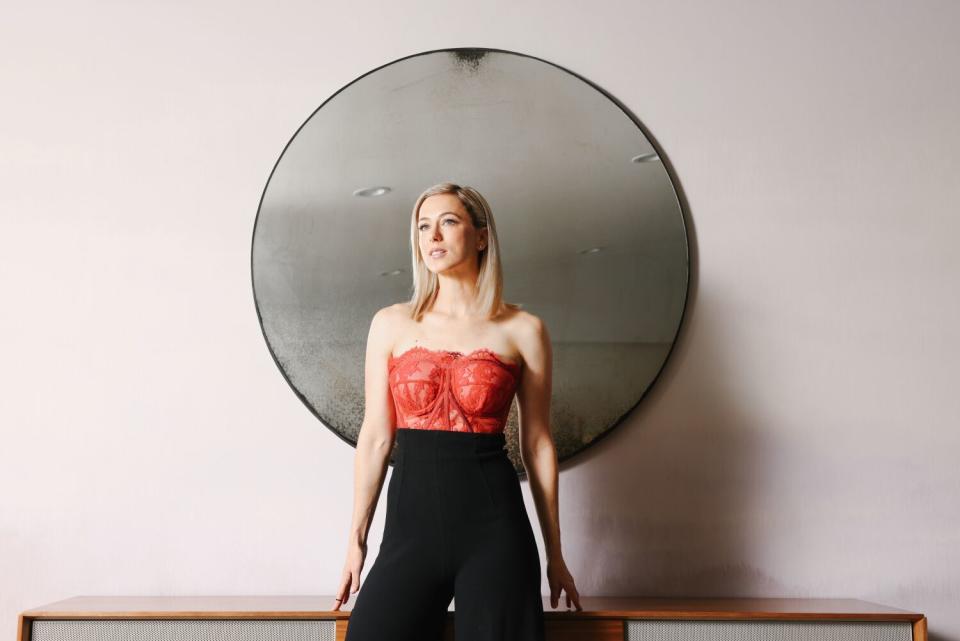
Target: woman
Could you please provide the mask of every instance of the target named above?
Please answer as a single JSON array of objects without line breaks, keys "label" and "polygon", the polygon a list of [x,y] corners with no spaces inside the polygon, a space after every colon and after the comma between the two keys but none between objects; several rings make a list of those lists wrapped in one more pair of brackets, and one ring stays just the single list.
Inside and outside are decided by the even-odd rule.
[{"label": "woman", "polygon": [[368,532],[396,435],[397,462],[388,487],[385,529],[380,551],[351,612],[346,641],[439,640],[451,597],[455,599],[455,634],[457,641],[512,640],[540,641],[544,638],[539,555],[515,470],[506,454],[503,430],[515,393],[519,404],[521,457],[530,480],[545,544],[552,607],[557,608],[561,590],[566,591],[566,605],[581,609],[578,593],[562,556],[558,521],[557,458],[549,423],[552,353],[547,329],[539,318],[501,300],[502,278],[496,227],[488,203],[475,189],[443,182],[423,192],[414,205],[411,224],[414,278],[413,300],[378,310],[370,324],[365,364],[365,414],[356,449],[354,510],[342,579],[333,607],[336,611],[359,588]]}]

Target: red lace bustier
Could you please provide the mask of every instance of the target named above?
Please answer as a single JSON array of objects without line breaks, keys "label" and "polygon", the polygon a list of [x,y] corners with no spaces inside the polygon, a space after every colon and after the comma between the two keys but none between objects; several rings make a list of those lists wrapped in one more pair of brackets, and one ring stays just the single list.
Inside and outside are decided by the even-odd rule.
[{"label": "red lace bustier", "polygon": [[398,428],[489,433],[503,432],[513,398],[520,380],[521,364],[505,360],[489,349],[481,348],[467,354],[443,350],[432,350],[416,345],[396,357],[391,355],[388,360],[389,385],[394,401]]}]

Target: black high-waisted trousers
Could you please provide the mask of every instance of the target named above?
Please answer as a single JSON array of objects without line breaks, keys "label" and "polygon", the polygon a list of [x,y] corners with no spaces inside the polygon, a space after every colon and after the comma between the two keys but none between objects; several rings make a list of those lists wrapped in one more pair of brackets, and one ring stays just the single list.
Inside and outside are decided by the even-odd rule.
[{"label": "black high-waisted trousers", "polygon": [[518,476],[506,453],[504,435],[401,428],[397,429],[396,463],[388,485],[384,536],[376,559],[362,583],[350,614],[345,641],[440,641],[448,606],[453,601],[455,641],[544,641],[543,604],[540,592],[541,567],[534,535],[524,504]]}]

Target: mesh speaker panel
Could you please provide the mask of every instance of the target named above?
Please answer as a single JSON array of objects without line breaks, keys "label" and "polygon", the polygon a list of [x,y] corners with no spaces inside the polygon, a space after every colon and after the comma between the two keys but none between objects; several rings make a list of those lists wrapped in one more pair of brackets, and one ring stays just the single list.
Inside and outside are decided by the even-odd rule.
[{"label": "mesh speaker panel", "polygon": [[627,619],[625,623],[625,641],[912,641],[912,626],[910,622],[804,621],[711,621],[689,620],[649,620]]},{"label": "mesh speaker panel", "polygon": [[166,620],[33,620],[31,641],[335,641],[335,620]]}]

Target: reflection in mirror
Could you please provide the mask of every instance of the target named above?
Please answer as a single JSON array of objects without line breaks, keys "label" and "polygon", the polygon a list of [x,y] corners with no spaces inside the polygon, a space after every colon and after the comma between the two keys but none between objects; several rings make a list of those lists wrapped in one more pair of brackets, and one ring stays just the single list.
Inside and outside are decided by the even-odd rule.
[{"label": "reflection in mirror", "polygon": [[[687,294],[689,265],[685,222],[674,186],[657,150],[634,119],[604,92],[567,70],[533,57],[498,50],[456,49],[419,54],[390,63],[356,79],[325,102],[295,133],[275,166],[263,194],[254,230],[251,263],[255,303],[269,351],[296,394],[326,426],[353,445],[364,415],[363,365],[369,320],[379,308],[411,298],[409,215],[417,196],[429,185],[445,181],[474,186],[487,198],[496,217],[504,276],[504,299],[544,319],[553,341],[551,424],[561,462],[611,430],[640,400],[665,364],[679,329]],[[523,471],[517,447],[517,408],[514,400],[506,430],[509,453],[519,474]]]}]

